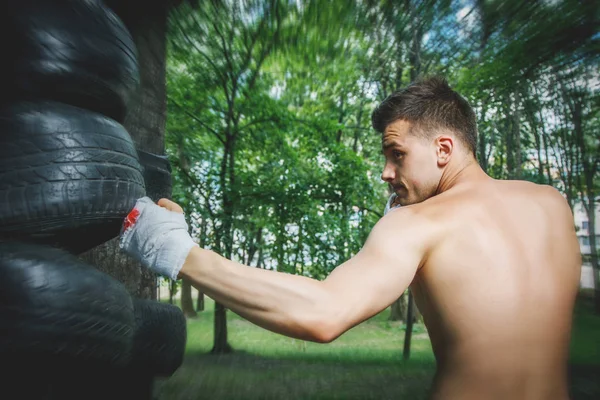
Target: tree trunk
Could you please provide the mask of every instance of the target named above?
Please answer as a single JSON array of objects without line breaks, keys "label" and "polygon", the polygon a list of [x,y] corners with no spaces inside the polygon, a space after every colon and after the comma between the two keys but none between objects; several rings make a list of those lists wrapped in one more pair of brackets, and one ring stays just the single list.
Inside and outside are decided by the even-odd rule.
[{"label": "tree trunk", "polygon": [[[483,171],[487,173],[488,169],[488,161],[486,152],[487,142],[487,136],[484,129],[479,129],[478,146],[478,155],[479,163]],[[480,118],[480,121],[484,121],[486,112],[487,112],[486,102],[484,102]]]},{"label": "tree trunk", "polygon": [[544,152],[546,159],[546,164],[545,162],[546,170],[547,184],[551,185],[553,184],[553,180],[552,175],[550,169],[550,161],[549,150],[547,134],[545,129],[545,125],[542,119],[541,125],[542,135],[542,140],[544,148]]},{"label": "tree trunk", "polygon": [[297,273],[297,267],[300,266],[300,272],[303,273],[304,256],[302,258],[303,250],[303,239],[304,235],[302,222],[298,227],[298,235],[296,251],[294,255],[293,264],[293,273]]},{"label": "tree trunk", "polygon": [[412,18],[412,35],[411,47],[409,55],[409,60],[411,68],[410,73],[412,83],[420,76],[421,72],[421,48],[423,36],[423,30],[422,23],[419,16],[417,11],[413,3],[411,2],[410,6]]},{"label": "tree trunk", "polygon": [[[505,173],[505,167],[507,163],[507,156],[506,156],[509,145],[509,141],[510,131],[505,130],[506,134],[501,134],[499,139],[500,145],[499,145],[495,155],[498,159],[497,164],[495,160],[494,163],[497,167],[497,174],[498,178],[506,178],[507,174]],[[508,124],[504,124],[509,128]]]},{"label": "tree trunk", "polygon": [[172,280],[169,280],[169,304],[173,304],[174,302],[174,297],[176,289],[176,281]]},{"label": "tree trunk", "polygon": [[[119,6],[115,6],[115,10],[130,31],[137,47],[140,73],[140,86],[131,99],[124,125],[139,150],[161,155],[165,153],[164,139],[166,115],[166,83],[165,79],[166,65],[166,52],[167,2],[151,2],[143,7],[127,8],[124,2]],[[132,296],[139,298],[156,299],[156,276],[148,270],[122,253],[118,246],[118,237],[80,255],[81,259],[123,283]],[[147,191],[147,195],[155,201],[160,197],[171,197],[170,193],[154,193]]]},{"label": "tree trunk", "polygon": [[365,92],[366,82],[361,86],[361,90],[360,97],[361,99],[358,113],[356,123],[356,127],[354,132],[353,147],[352,145],[353,152],[358,154],[358,145],[361,134],[361,126],[363,118],[366,99],[365,101]]},{"label": "tree trunk", "polygon": [[[550,157],[547,134],[545,127],[545,120],[543,116],[542,110],[543,108],[541,104],[536,107],[537,111],[533,110],[530,110],[531,114],[531,118],[535,121],[538,128],[538,134],[540,138],[541,142],[541,147],[543,147],[543,153],[545,157],[544,165],[545,181],[548,185],[553,185],[553,180],[552,175],[550,169]],[[541,97],[540,96],[536,87],[534,85],[533,89],[534,91],[533,95],[537,98]],[[544,183],[544,180],[541,180],[540,183]]]},{"label": "tree trunk", "polygon": [[191,282],[186,279],[182,279],[181,296],[181,307],[183,312],[186,317],[191,318],[198,316],[195,310],[192,297]]},{"label": "tree trunk", "polygon": [[[588,232],[589,234],[590,251],[592,270],[594,276],[593,280],[594,290],[595,310],[597,314],[600,314],[600,270],[598,260],[598,253],[596,240],[595,219],[595,213],[596,207],[594,195],[596,195],[588,190],[588,195],[586,211],[588,216],[589,226]],[[589,188],[593,188],[593,178],[592,174],[586,174],[586,184]]]},{"label": "tree trunk", "polygon": [[[345,111],[344,108],[344,93],[340,93],[340,106],[339,104],[340,109],[340,113],[338,119],[338,123],[341,127],[342,122],[343,123]],[[340,143],[342,139],[343,131],[340,126],[337,132],[336,137],[336,143]]]},{"label": "tree trunk", "polygon": [[277,263],[276,271],[285,272],[292,272],[287,270],[288,266],[284,261],[284,244],[286,240],[285,229],[285,214],[286,214],[284,205],[280,203],[280,204],[276,206],[277,225],[277,232],[276,232],[274,245],[275,259]]},{"label": "tree trunk", "polygon": [[[208,218],[204,215],[202,215],[202,221],[200,226],[199,241],[199,248],[205,248],[206,244],[207,234],[207,224]],[[205,310],[205,304],[204,293],[198,290],[198,294],[196,306],[196,312],[200,312]],[[205,200],[205,205],[208,210],[208,202],[209,201]]]},{"label": "tree trunk", "polygon": [[529,122],[534,139],[535,147],[537,155],[537,182],[541,184],[546,180],[545,177],[544,161],[542,155],[542,140],[539,125],[536,119],[535,111],[532,109],[533,105],[529,102],[525,102],[525,114]]},{"label": "tree trunk", "polygon": [[391,306],[390,315],[388,319],[390,321],[406,321],[406,316],[407,306],[406,297],[403,293],[397,300],[393,302]]},{"label": "tree trunk", "polygon": [[505,94],[505,128],[506,136],[505,134],[506,150],[506,159],[507,175],[508,179],[514,179],[515,165],[515,156],[514,141],[515,143],[514,135],[515,131],[513,128],[514,119],[512,115],[512,100],[510,94]]},{"label": "tree trunk", "polygon": [[204,311],[205,309],[205,304],[204,293],[198,291],[198,295],[197,299],[196,310],[198,312]]},{"label": "tree trunk", "polygon": [[[258,251],[258,259],[256,265],[256,267],[260,268],[264,268],[263,248],[263,247],[264,246],[261,246]],[[304,265],[304,263],[301,264]]]},{"label": "tree trunk", "polygon": [[422,315],[419,310],[417,306],[416,302],[413,301],[412,314],[413,312],[412,319],[414,323],[417,323],[422,322]]},{"label": "tree trunk", "polygon": [[227,329],[226,308],[222,304],[215,302],[214,321],[214,343],[212,348],[211,353],[216,354],[232,353],[233,349],[228,343],[228,334]]},{"label": "tree trunk", "polygon": [[[235,142],[228,132],[224,150],[223,158],[221,162],[220,179],[222,193],[223,223],[217,239],[218,248],[219,252],[225,251],[221,255],[226,258],[230,259],[232,251],[232,239],[231,235],[233,212],[233,204],[230,194],[228,193],[231,188],[231,176],[232,172],[227,165],[234,161],[231,154],[234,150]],[[227,340],[228,333],[227,328],[226,308],[221,304],[215,301],[214,316],[214,341],[211,353],[216,354],[229,353],[233,351]],[[229,180],[226,179],[229,171]]]},{"label": "tree trunk", "polygon": [[340,221],[340,228],[341,232],[340,236],[341,240],[340,241],[339,250],[340,262],[345,262],[349,257],[348,251],[350,246],[349,247],[350,229],[350,207],[347,202],[346,198],[343,194],[343,198],[341,206],[342,210],[342,215]]},{"label": "tree trunk", "polygon": [[408,295],[408,304],[406,324],[406,331],[404,343],[403,353],[403,357],[405,360],[409,359],[412,334],[413,326],[413,309],[414,307],[413,302],[413,298],[411,290],[409,288]]},{"label": "tree trunk", "polygon": [[404,67],[402,60],[403,52],[403,47],[404,41],[402,37],[402,30],[397,27],[395,32],[396,38],[396,63],[395,86],[395,90],[399,90],[402,86]]},{"label": "tree trunk", "polygon": [[563,134],[564,138],[563,143],[565,155],[565,163],[564,161],[566,176],[566,194],[569,199],[571,205],[573,205],[577,196],[576,180],[577,168],[574,161],[577,157],[577,149],[573,148],[575,144],[569,132],[570,128],[565,126],[563,129]]},{"label": "tree trunk", "polygon": [[248,253],[246,261],[246,265],[251,265],[254,259],[256,253],[258,249],[262,244],[262,239],[263,227],[259,227],[255,235],[252,234],[251,241],[248,250],[247,254]]},{"label": "tree trunk", "polygon": [[520,179],[522,175],[522,163],[521,142],[520,119],[520,94],[517,90],[514,95],[515,97],[514,105],[514,109],[512,115],[513,122],[512,123],[512,128],[513,130],[512,135],[514,150],[514,168],[512,174],[515,179]]}]

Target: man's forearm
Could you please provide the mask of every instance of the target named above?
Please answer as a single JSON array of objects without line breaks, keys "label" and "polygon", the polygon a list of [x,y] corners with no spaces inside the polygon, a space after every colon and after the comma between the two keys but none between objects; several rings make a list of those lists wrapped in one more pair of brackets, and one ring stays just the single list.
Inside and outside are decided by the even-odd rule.
[{"label": "man's forearm", "polygon": [[200,248],[192,248],[180,272],[180,277],[190,280],[193,286],[218,302],[257,325],[277,333],[296,338],[319,342],[327,342],[339,335],[334,304],[323,283],[306,277],[249,267],[227,259],[214,252]]}]

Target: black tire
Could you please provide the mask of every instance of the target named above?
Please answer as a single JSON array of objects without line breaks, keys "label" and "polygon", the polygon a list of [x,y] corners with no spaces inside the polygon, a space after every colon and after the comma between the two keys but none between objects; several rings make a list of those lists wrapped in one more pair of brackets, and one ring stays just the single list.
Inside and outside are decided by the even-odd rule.
[{"label": "black tire", "polygon": [[151,300],[133,299],[135,322],[135,328],[131,369],[147,372],[153,375],[166,377],[170,376],[179,368],[183,361],[187,337],[186,319],[181,310],[175,306]]},{"label": "black tire", "polygon": [[131,94],[139,85],[139,73],[136,47],[130,34],[120,19],[99,0],[18,0],[5,2],[0,8],[0,45],[2,49],[4,62],[0,63],[0,82],[3,89],[0,97],[5,103],[21,99],[35,99],[42,98],[63,102],[102,113],[120,122],[124,119]]},{"label": "black tire", "polygon": [[55,102],[24,102],[0,109],[0,239],[16,238],[43,244],[49,244],[77,253],[81,253],[119,235],[123,219],[133,207],[137,199],[145,195],[144,182],[135,147],[127,131],[118,123],[97,113]]},{"label": "black tire", "polygon": [[172,194],[172,185],[171,166],[167,156],[162,156],[138,150],[139,161],[142,166],[147,196],[148,195],[152,200],[157,201],[161,198],[171,198]]},{"label": "black tire", "polygon": [[[64,369],[50,378],[49,383],[45,385],[48,389],[47,393],[51,394],[50,399],[56,400],[154,400],[152,395],[154,380],[153,376],[129,369],[123,368],[89,367],[91,368],[72,367]],[[47,379],[48,372],[35,376],[36,383]],[[30,383],[33,378],[29,373],[23,375]],[[22,393],[23,384],[16,386],[17,393]],[[32,397],[20,397],[26,399],[47,399],[44,397]]]},{"label": "black tire", "polygon": [[132,301],[124,286],[119,282],[94,268],[83,263],[70,254],[54,248],[16,242],[0,242],[0,355],[4,359],[49,361],[58,368],[64,362],[79,362],[83,365],[88,362],[92,365],[123,366],[130,362],[134,329],[134,319]]}]

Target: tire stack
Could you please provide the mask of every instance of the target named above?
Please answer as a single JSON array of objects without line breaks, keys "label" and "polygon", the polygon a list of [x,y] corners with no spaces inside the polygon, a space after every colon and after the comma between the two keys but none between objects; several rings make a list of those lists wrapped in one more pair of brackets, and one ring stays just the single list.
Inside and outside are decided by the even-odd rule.
[{"label": "tire stack", "polygon": [[182,362],[186,334],[185,319],[177,307],[132,298],[121,283],[74,257],[120,234],[123,219],[147,189],[137,149],[123,124],[129,98],[138,85],[139,77],[136,49],[132,37],[120,19],[99,0],[11,0],[0,4],[0,43],[5,61],[0,64],[0,192],[0,359],[4,363],[3,398],[60,399],[105,398],[150,399],[153,376],[171,376]]}]

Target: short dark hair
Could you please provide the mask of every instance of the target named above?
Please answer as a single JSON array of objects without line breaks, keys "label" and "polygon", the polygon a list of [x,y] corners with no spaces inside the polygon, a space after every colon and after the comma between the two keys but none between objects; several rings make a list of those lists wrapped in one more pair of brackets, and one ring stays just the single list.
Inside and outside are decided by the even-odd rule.
[{"label": "short dark hair", "polygon": [[396,91],[387,97],[372,113],[372,125],[376,131],[383,133],[388,125],[398,120],[405,120],[413,124],[410,131],[424,135],[428,135],[440,128],[446,128],[454,132],[467,146],[475,157],[477,142],[477,128],[476,115],[467,100],[450,88],[445,78],[438,76],[432,76],[415,82],[403,89]]}]

